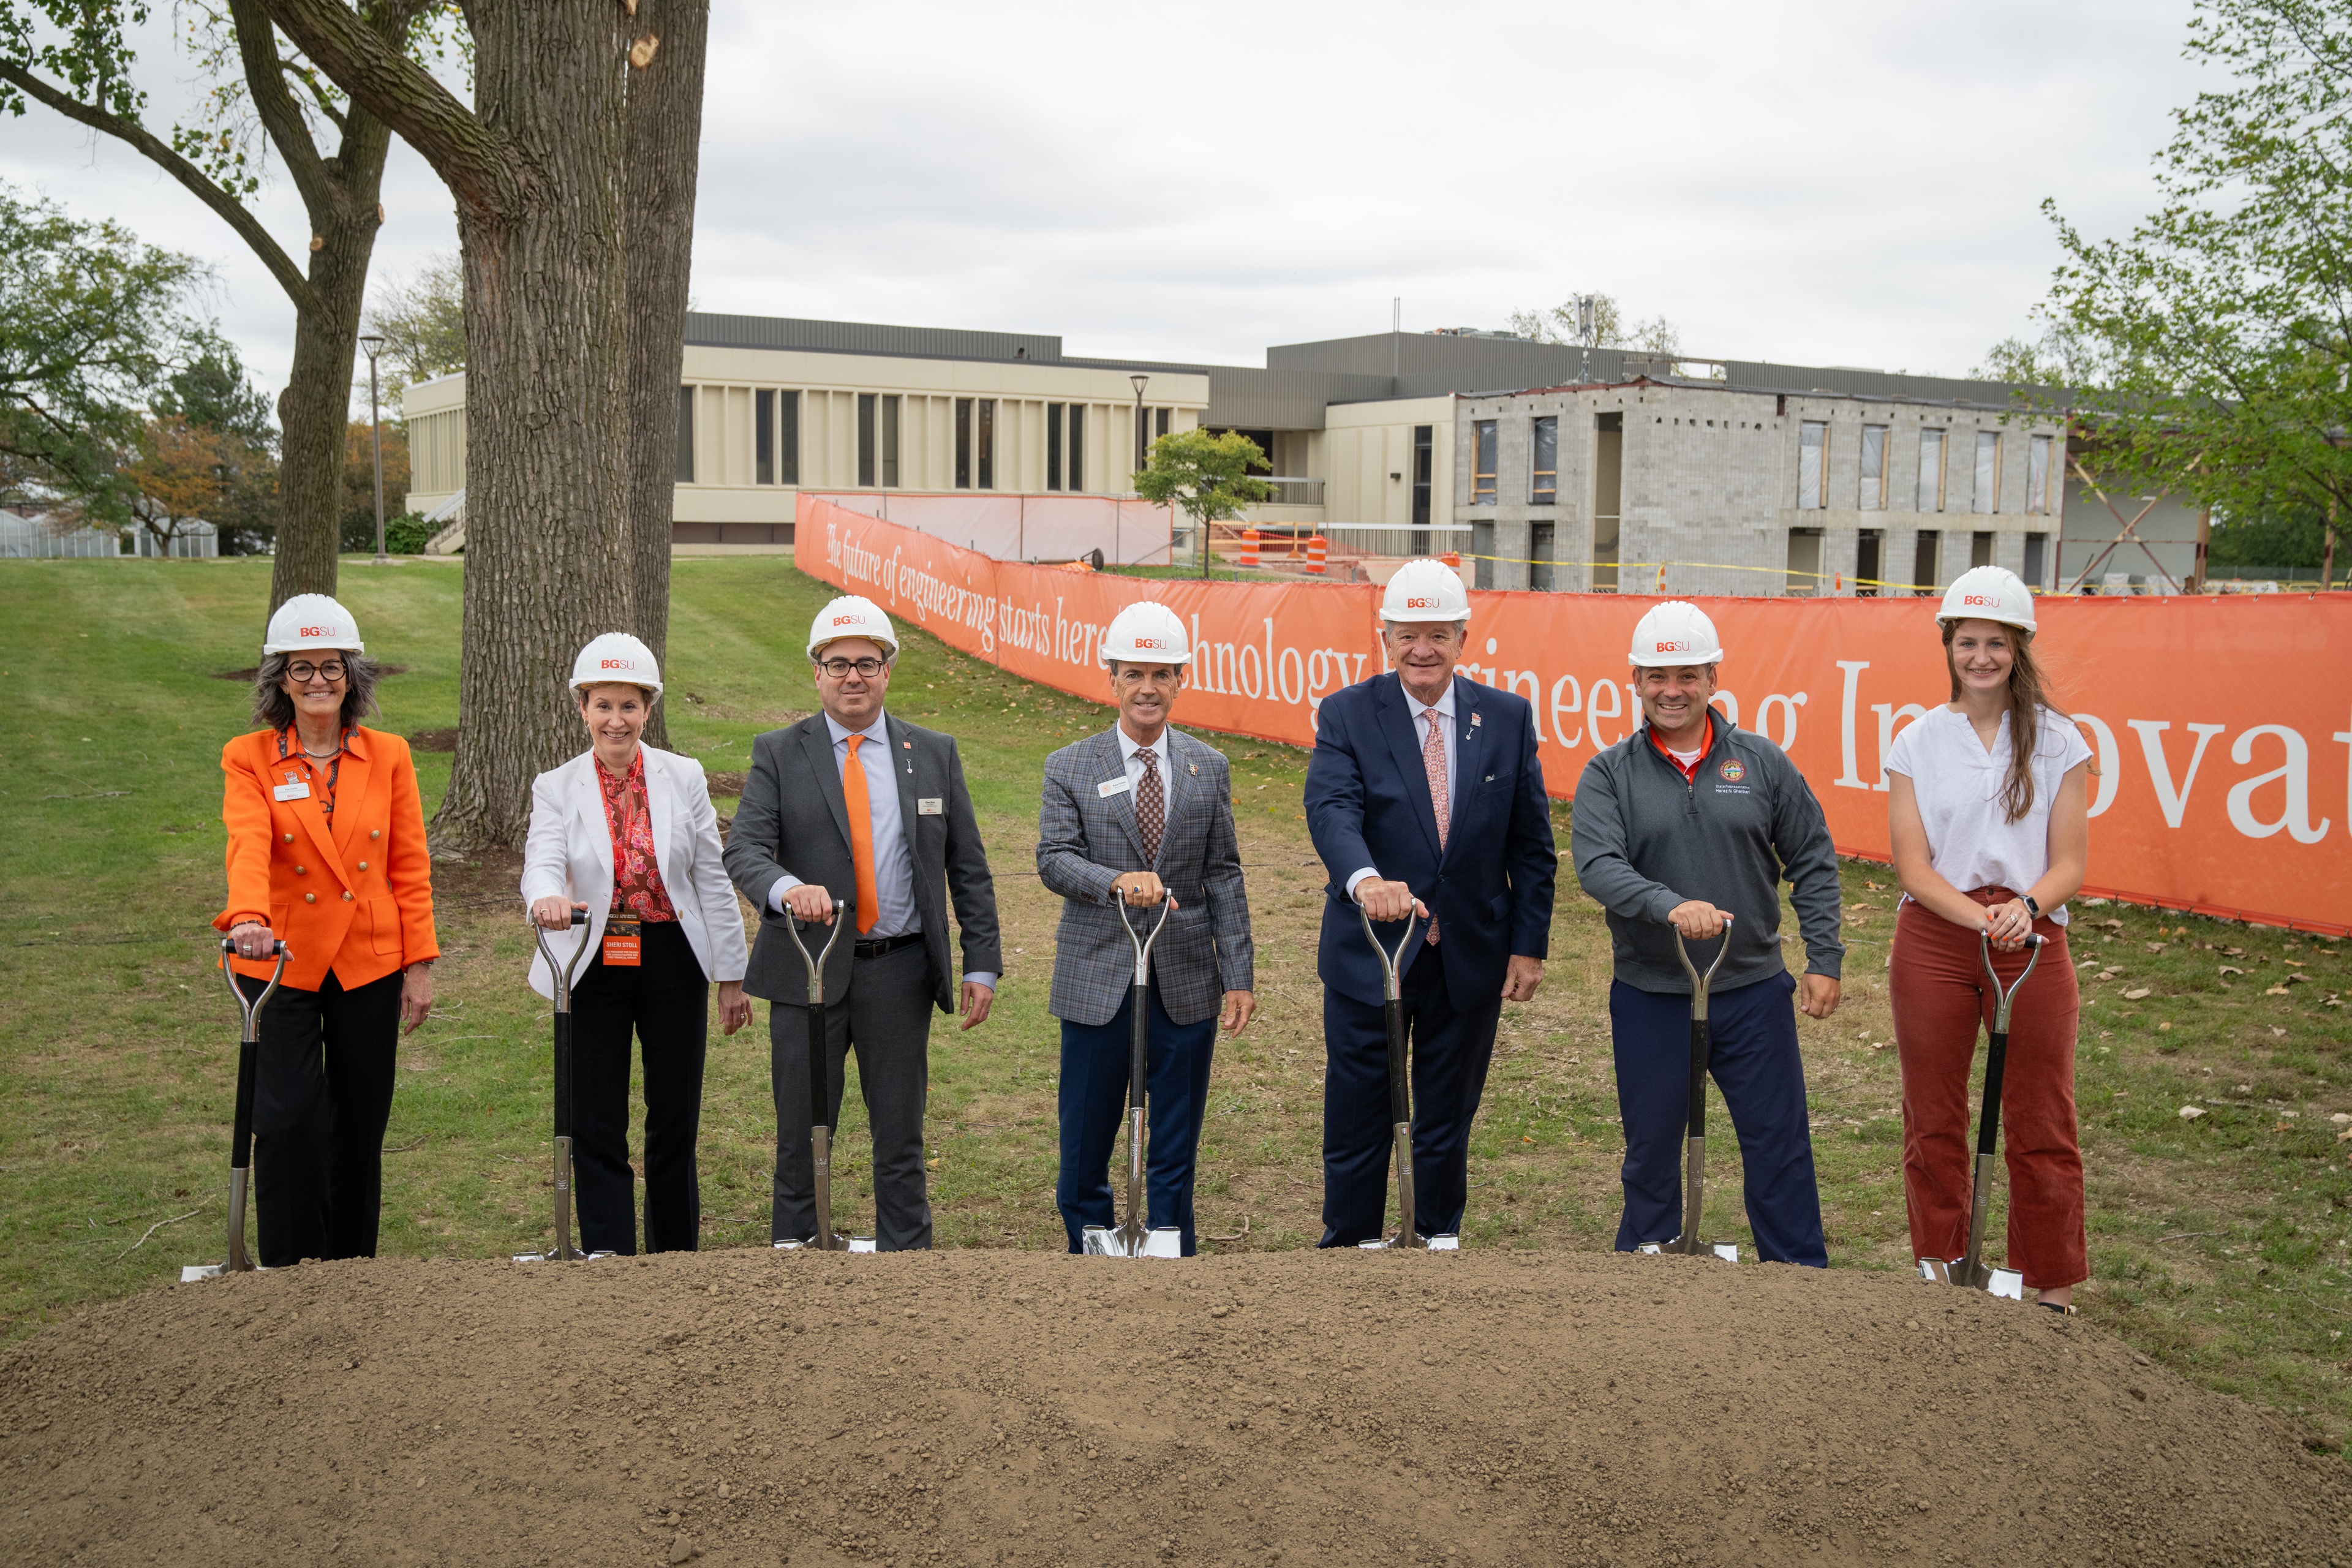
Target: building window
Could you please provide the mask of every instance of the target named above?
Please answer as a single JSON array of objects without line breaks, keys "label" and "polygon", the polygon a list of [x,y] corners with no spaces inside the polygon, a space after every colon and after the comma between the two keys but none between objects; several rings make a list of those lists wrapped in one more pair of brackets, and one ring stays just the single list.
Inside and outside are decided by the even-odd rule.
[{"label": "building window", "polygon": [[1946,432],[1941,429],[1923,427],[1920,433],[1919,458],[1916,510],[1922,512],[1941,511],[1944,504],[1944,457]]},{"label": "building window", "polygon": [[1066,489],[1072,492],[1079,492],[1085,489],[1084,453],[1087,405],[1073,404],[1068,407],[1069,424],[1067,447],[1067,468]]},{"label": "building window", "polygon": [[1496,421],[1488,419],[1475,422],[1474,480],[1471,498],[1473,505],[1491,505],[1496,502]]},{"label": "building window", "polygon": [[996,399],[980,399],[977,405],[977,488],[984,489],[993,489],[993,444]]},{"label": "building window", "polygon": [[[1556,416],[1538,417],[1533,421],[1530,503],[1536,505],[1554,505],[1557,498],[1559,420]],[[1541,525],[1549,535],[1549,524]],[[1540,558],[1549,560],[1548,552]]]},{"label": "building window", "polygon": [[1493,590],[1496,527],[1492,521],[1476,521],[1472,523],[1473,587],[1479,590]]},{"label": "building window", "polygon": [[[1411,526],[1417,530],[1426,530],[1432,523],[1432,491],[1433,478],[1433,426],[1423,425],[1413,426],[1413,455]],[[1429,542],[1426,533],[1415,533],[1411,546],[1416,555],[1426,553]]]},{"label": "building window", "polygon": [[1820,593],[1824,534],[1820,528],[1793,528],[1789,531],[1784,594],[1788,596],[1813,596]]},{"label": "building window", "polygon": [[1979,514],[1997,513],[2000,510],[1998,502],[2000,479],[2000,438],[1998,432],[1979,431],[1976,435],[1972,510]]},{"label": "building window", "polygon": [[777,483],[796,486],[800,481],[800,445],[802,394],[797,390],[784,390],[777,393],[778,431],[777,452]]},{"label": "building window", "polygon": [[1549,592],[1555,589],[1553,563],[1556,523],[1549,521],[1537,521],[1530,524],[1528,587],[1533,591]]},{"label": "building window", "polygon": [[881,400],[881,456],[880,484],[887,488],[897,488],[900,482],[899,460],[900,453],[900,421],[902,399],[898,395],[884,395]]},{"label": "building window", "polygon": [[1936,531],[1919,531],[1916,537],[1912,582],[1915,585],[1912,591],[1915,596],[1923,596],[1933,592],[1938,580],[1940,561],[1940,534]]},{"label": "building window", "polygon": [[1133,411],[1134,451],[1134,472],[1139,474],[1148,467],[1150,421],[1150,410],[1138,404]]},{"label": "building window", "polygon": [[1883,510],[1886,507],[1888,464],[1886,460],[1889,426],[1882,425],[1864,425],[1862,433],[1859,508],[1865,510]]},{"label": "building window", "polygon": [[1994,565],[1995,533],[1989,531],[1977,531],[1972,535],[1970,564],[1972,568]]},{"label": "building window", "polygon": [[755,482],[763,485],[774,483],[774,430],[776,393],[770,388],[755,392],[755,431],[754,435]]},{"label": "building window", "polygon": [[1824,507],[1827,424],[1823,422],[1808,421],[1801,423],[1800,458],[1796,503],[1799,510],[1819,510]]},{"label": "building window", "polygon": [[[2030,588],[2046,588],[2046,553],[2048,535],[2044,532],[2028,532],[2024,537],[2023,565],[2022,578]],[[2036,437],[2038,441],[2048,437]]]},{"label": "building window", "polygon": [[1171,434],[1173,409],[1166,407],[1161,407],[1155,410],[1155,437],[1165,437]]},{"label": "building window", "polygon": [[1063,441],[1066,405],[1059,404],[1048,404],[1046,411],[1045,437],[1045,487],[1047,491],[1059,491],[1062,488]]},{"label": "building window", "polygon": [[877,396],[870,394],[858,394],[856,401],[856,485],[860,488],[873,488],[876,482],[877,435]]},{"label": "building window", "polygon": [[954,445],[953,488],[961,489],[971,488],[971,447],[972,398],[957,398],[954,404]]},{"label": "building window", "polygon": [[1883,563],[1884,532],[1879,530],[1860,530],[1857,538],[1855,595],[1860,596],[1878,596]]},{"label": "building window", "polygon": [[683,384],[679,392],[675,445],[675,483],[690,484],[695,481],[695,448],[694,418],[696,387]]},{"label": "building window", "polygon": [[2034,435],[2030,439],[2026,509],[2029,513],[2044,514],[2052,510],[2049,481],[2053,438],[2046,435]]}]

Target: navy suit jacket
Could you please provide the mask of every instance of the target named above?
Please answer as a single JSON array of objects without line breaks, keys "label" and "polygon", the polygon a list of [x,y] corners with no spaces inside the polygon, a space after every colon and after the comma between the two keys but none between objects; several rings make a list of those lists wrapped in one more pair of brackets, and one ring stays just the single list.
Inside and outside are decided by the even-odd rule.
[{"label": "navy suit jacket", "polygon": [[[1323,700],[1305,788],[1306,815],[1314,843],[1328,874],[1318,969],[1325,986],[1375,1007],[1384,1000],[1382,975],[1345,881],[1354,871],[1371,866],[1382,879],[1405,881],[1438,918],[1447,993],[1456,1008],[1475,1007],[1500,994],[1510,955],[1546,957],[1558,858],[1549,818],[1531,705],[1519,696],[1454,677],[1455,775],[1447,839],[1441,854],[1421,745],[1399,676],[1392,672],[1366,679]],[[1406,955],[1406,968],[1433,951],[1416,937]],[[1392,949],[1404,928],[1375,924]]]}]

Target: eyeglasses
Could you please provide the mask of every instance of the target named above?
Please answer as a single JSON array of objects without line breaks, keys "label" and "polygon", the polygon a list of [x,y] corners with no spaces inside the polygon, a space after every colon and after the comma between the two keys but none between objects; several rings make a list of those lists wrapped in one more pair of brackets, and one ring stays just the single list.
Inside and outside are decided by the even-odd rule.
[{"label": "eyeglasses", "polygon": [[346,667],[341,660],[331,660],[324,663],[314,665],[307,661],[295,662],[289,665],[286,671],[288,676],[298,682],[308,682],[315,677],[322,678],[331,682],[341,680],[346,674]]},{"label": "eyeglasses", "polygon": [[831,658],[818,661],[818,668],[828,677],[837,680],[846,679],[853,670],[860,677],[870,679],[881,673],[886,667],[886,660],[868,657],[853,660],[843,658]]}]

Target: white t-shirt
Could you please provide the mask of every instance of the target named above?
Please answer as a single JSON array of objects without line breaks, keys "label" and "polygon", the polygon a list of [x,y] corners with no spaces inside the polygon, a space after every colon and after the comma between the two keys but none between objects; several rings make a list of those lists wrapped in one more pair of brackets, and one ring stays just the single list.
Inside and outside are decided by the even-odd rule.
[{"label": "white t-shirt", "polygon": [[[2091,749],[2073,722],[2045,708],[2042,711],[2032,770],[2034,784],[2033,805],[2023,818],[2009,823],[2001,799],[2012,754],[2009,715],[2004,712],[1993,746],[1986,749],[1967,716],[1939,704],[1898,734],[1884,766],[1911,779],[1935,870],[1959,891],[2000,885],[2023,894],[2046,873],[2049,864],[2048,837],[2051,809],[2065,773],[2092,758]],[[2063,906],[2044,913],[2063,926],[2068,920]]]}]

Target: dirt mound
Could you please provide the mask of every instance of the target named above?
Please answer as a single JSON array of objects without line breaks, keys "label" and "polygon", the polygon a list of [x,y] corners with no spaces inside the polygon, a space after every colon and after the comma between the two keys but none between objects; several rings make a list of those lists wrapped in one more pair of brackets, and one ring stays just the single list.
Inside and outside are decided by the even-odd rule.
[{"label": "dirt mound", "polygon": [[2352,1483],[2340,1461],[2307,1455],[2284,1421],[2187,1384],[2079,1321],[1896,1277],[1581,1254],[1273,1255],[1162,1264],[982,1252],[856,1258],[740,1252],[575,1264],[350,1262],[167,1289],[94,1310],[0,1354],[0,1559],[12,1563],[171,1562],[777,1565],[1180,1563],[1265,1564],[1963,1562],[2317,1563],[2352,1555]]}]

